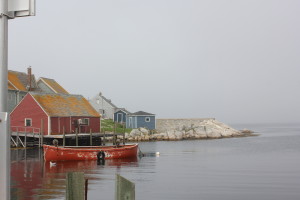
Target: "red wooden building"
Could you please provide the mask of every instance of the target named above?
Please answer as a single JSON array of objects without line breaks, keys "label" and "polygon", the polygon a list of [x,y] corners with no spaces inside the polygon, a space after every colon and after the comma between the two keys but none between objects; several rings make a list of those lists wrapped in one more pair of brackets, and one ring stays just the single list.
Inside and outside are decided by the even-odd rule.
[{"label": "red wooden building", "polygon": [[33,132],[34,129],[40,129],[44,135],[52,135],[63,134],[63,129],[67,133],[75,133],[76,128],[79,133],[89,133],[91,129],[92,133],[100,132],[100,115],[83,96],[79,95],[53,94],[46,94],[29,92],[10,114],[10,122],[12,131],[22,128],[27,130],[27,132]]}]

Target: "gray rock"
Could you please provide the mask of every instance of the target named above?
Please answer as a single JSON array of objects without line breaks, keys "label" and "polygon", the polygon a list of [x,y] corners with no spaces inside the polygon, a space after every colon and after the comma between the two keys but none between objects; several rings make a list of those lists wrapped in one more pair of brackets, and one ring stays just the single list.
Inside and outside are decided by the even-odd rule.
[{"label": "gray rock", "polygon": [[141,133],[138,129],[134,129],[130,132],[130,136],[136,137],[134,136],[140,136],[141,134]]}]

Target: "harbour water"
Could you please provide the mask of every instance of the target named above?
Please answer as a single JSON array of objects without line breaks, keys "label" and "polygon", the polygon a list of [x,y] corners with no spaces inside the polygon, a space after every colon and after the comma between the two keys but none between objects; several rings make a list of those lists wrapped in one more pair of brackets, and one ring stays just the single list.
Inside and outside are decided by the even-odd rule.
[{"label": "harbour water", "polygon": [[11,175],[11,195],[13,200],[58,199],[64,199],[65,189],[65,177],[67,172],[74,171],[84,172],[89,181],[88,200],[114,200],[115,184],[115,174],[117,173],[132,181],[136,184],[136,199],[147,200],[159,199],[164,200],[184,199],[189,200],[216,200],[220,199],[225,200],[296,200],[300,199],[300,124],[237,124],[232,126],[237,129],[247,128],[255,131],[260,135],[251,137],[232,138],[209,140],[195,140],[171,142],[167,141],[140,143],[141,152],[160,152],[160,156],[149,156],[139,159],[106,161],[105,165],[97,165],[97,161],[75,162],[59,162],[54,165],[42,161],[42,152],[36,149],[18,150],[12,150]]}]

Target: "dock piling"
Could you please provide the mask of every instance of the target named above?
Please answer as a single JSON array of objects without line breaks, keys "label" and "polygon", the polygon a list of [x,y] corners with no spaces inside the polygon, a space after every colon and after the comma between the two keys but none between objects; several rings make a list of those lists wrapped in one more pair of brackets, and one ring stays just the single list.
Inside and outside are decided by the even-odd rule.
[{"label": "dock piling", "polygon": [[84,173],[82,172],[68,172],[66,176],[66,200],[84,200],[85,194],[85,186]]},{"label": "dock piling", "polygon": [[135,184],[132,182],[126,179],[118,174],[116,174],[116,178],[115,195],[115,200],[135,200]]}]

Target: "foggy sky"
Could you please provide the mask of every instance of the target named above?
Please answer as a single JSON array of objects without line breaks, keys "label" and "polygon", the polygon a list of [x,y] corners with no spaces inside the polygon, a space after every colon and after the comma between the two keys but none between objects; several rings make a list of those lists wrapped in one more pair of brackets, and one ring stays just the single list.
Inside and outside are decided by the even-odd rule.
[{"label": "foggy sky", "polygon": [[36,77],[53,78],[71,93],[84,95],[88,99],[101,92],[115,104],[120,107],[124,107],[133,112],[141,110],[156,114],[158,118],[189,118],[212,117],[227,123],[288,122],[300,122],[300,5],[300,1],[296,0],[158,0],[116,0],[112,1],[94,0],[85,1],[73,0],[37,0],[36,16],[13,19],[9,21],[9,69],[26,72],[26,67],[31,66]]}]

